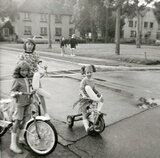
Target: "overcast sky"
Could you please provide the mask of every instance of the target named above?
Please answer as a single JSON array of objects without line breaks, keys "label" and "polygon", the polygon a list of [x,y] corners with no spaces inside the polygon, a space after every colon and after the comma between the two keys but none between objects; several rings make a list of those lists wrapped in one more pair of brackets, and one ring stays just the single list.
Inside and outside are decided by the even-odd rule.
[{"label": "overcast sky", "polygon": [[[152,7],[152,6],[154,2],[160,2],[160,0],[155,0],[150,4],[148,6]],[[143,4],[144,2],[144,0],[140,0],[140,3]]]}]

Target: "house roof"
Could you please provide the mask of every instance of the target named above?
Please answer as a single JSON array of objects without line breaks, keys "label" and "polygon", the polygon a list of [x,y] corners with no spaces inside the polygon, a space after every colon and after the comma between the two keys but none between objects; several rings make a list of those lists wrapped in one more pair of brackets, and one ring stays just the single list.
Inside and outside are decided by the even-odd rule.
[{"label": "house roof", "polygon": [[150,8],[145,8],[145,9],[139,12],[142,17],[145,16],[145,15],[149,10],[150,12]]},{"label": "house roof", "polygon": [[8,28],[12,27],[12,25],[10,21],[11,20],[8,20],[4,22],[0,25],[0,29],[7,27]]},{"label": "house roof", "polygon": [[[47,0],[49,1],[41,0],[27,0],[19,7],[19,11],[22,12],[37,13],[49,13],[47,12],[51,9],[52,10],[52,14],[68,15],[72,15],[71,9],[63,8],[61,7],[63,6],[56,4],[58,5],[53,5],[53,0]],[[46,1],[47,3],[48,1],[49,5],[47,5]],[[46,7],[49,6],[50,6],[50,8]]]}]

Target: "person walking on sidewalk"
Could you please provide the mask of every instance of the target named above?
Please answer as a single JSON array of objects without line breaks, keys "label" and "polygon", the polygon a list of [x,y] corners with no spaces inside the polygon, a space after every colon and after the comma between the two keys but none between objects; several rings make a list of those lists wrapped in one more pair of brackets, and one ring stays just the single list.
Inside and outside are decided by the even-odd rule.
[{"label": "person walking on sidewalk", "polygon": [[69,45],[70,43],[71,54],[69,55],[74,56],[75,56],[75,50],[77,45],[78,45],[77,41],[75,37],[75,35],[74,33],[68,43]]},{"label": "person walking on sidewalk", "polygon": [[64,56],[65,51],[65,47],[67,47],[65,38],[63,36],[62,39],[60,41],[61,54],[61,56]]},{"label": "person walking on sidewalk", "polygon": [[[14,80],[11,88],[11,92],[10,93],[13,98],[15,98],[16,102],[16,107],[13,118],[11,119],[15,120],[15,123],[13,125],[13,129],[11,135],[11,139],[10,150],[12,150],[14,152],[19,154],[22,153],[22,150],[18,147],[17,142],[17,136],[19,137],[19,143],[24,143],[25,139],[24,138],[24,123],[28,121],[31,117],[30,111],[29,99],[28,95],[22,95],[18,94],[21,92],[25,92],[29,93],[29,85],[28,78],[30,70],[30,67],[28,63],[24,61],[21,61],[16,67],[14,71],[13,76]],[[19,131],[18,135],[17,135],[18,129]]]}]

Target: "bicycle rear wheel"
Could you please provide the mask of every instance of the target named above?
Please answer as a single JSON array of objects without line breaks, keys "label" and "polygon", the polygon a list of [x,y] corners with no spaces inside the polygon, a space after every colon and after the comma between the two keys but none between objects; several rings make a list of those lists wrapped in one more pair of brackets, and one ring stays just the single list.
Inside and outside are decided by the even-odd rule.
[{"label": "bicycle rear wheel", "polygon": [[[55,128],[52,123],[48,121],[36,120],[37,128],[38,129],[38,133],[36,129],[35,122],[33,121],[29,123],[26,129],[25,135],[25,139],[30,149],[35,153],[39,155],[43,155],[44,156],[49,154],[53,152],[57,145],[58,139],[57,132]],[[40,138],[39,139],[38,134],[39,133]]]}]

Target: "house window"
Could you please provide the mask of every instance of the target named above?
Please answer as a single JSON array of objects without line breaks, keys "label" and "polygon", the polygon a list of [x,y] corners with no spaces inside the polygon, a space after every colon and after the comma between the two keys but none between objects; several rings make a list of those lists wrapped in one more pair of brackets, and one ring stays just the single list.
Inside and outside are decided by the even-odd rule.
[{"label": "house window", "polygon": [[72,34],[75,34],[75,29],[74,28],[70,28],[69,31],[69,36],[72,36]]},{"label": "house window", "polygon": [[144,22],[144,28],[147,28],[148,26],[148,22]]},{"label": "house window", "polygon": [[61,23],[61,16],[59,15],[55,15],[55,23]]},{"label": "house window", "polygon": [[55,34],[56,32],[55,36],[61,36],[62,34],[62,29],[60,28],[55,28]]},{"label": "house window", "polygon": [[31,20],[31,16],[30,13],[24,13],[24,20],[29,20],[30,21]]},{"label": "house window", "polygon": [[129,21],[129,27],[133,27],[133,21]]},{"label": "house window", "polygon": [[31,26],[24,26],[24,35],[31,35]]},{"label": "house window", "polygon": [[160,33],[158,32],[157,31],[156,39],[160,39]]},{"label": "house window", "polygon": [[3,28],[3,35],[6,37],[10,36],[9,35],[9,29],[7,28]]},{"label": "house window", "polygon": [[40,34],[44,36],[44,35],[47,36],[47,27],[41,27],[40,30]]},{"label": "house window", "polygon": [[135,21],[135,27],[137,27],[137,21]]},{"label": "house window", "polygon": [[72,17],[71,15],[69,18],[69,24],[73,24]]},{"label": "house window", "polygon": [[153,23],[151,21],[150,26],[150,28],[153,28]]},{"label": "house window", "polygon": [[46,22],[47,20],[47,15],[45,14],[40,14],[40,21]]},{"label": "house window", "polygon": [[130,37],[136,37],[136,31],[131,31],[131,33]]}]

